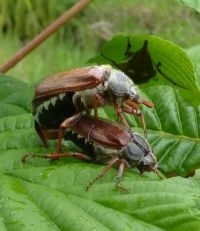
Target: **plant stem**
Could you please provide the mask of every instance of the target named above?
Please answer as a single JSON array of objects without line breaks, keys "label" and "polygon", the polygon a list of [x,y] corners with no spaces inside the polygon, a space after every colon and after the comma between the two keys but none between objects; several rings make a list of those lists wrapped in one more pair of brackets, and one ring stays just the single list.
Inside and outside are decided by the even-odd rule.
[{"label": "plant stem", "polygon": [[4,73],[6,72],[14,66],[28,54],[38,46],[44,41],[51,35],[60,28],[63,24],[67,22],[78,13],[84,9],[89,4],[93,1],[91,0],[80,0],[79,2],[74,5],[67,11],[56,20],[52,23],[45,29],[32,40],[26,45],[21,49],[1,66],[0,67],[0,73]]}]

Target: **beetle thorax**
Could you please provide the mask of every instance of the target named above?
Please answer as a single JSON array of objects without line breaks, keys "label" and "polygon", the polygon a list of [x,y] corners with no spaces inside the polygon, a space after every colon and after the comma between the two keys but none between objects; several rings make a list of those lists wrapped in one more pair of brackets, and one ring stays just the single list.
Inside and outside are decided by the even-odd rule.
[{"label": "beetle thorax", "polygon": [[137,166],[141,173],[147,170],[147,171],[157,167],[157,162],[156,158],[153,153],[150,145],[147,140],[136,133],[132,133],[132,135],[129,142],[124,148],[124,158],[127,160],[131,167]]},{"label": "beetle thorax", "polygon": [[108,79],[105,83],[105,87],[107,91],[111,91],[115,94],[116,98],[131,99],[135,100],[133,101],[138,101],[139,99],[139,92],[137,87],[136,87],[131,79],[121,71],[119,70],[113,69]]}]

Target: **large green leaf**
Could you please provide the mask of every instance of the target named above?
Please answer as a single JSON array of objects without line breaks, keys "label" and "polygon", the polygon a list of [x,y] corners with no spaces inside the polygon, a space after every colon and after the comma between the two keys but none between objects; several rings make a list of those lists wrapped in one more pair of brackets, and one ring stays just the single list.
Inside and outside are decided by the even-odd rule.
[{"label": "large green leaf", "polygon": [[[200,196],[199,171],[194,178],[175,177],[161,180],[154,173],[146,173],[142,178],[135,169],[126,172],[121,184],[129,191],[127,192],[115,187],[115,177],[117,173],[117,169],[112,169],[86,193],[85,188],[90,180],[94,178],[104,167],[100,165],[89,164],[70,158],[52,162],[38,158],[28,159],[26,163],[21,163],[21,158],[24,154],[52,152],[55,146],[50,146],[48,152],[43,148],[33,128],[33,120],[30,111],[32,88],[26,85],[26,89],[31,89],[23,92],[25,97],[18,97],[22,92],[22,84],[12,78],[2,77],[2,85],[0,81],[0,90],[6,86],[6,80],[13,87],[13,91],[9,89],[7,93],[0,94],[0,108],[4,108],[5,114],[1,112],[0,125],[0,216],[0,226],[1,230],[61,230],[139,230],[159,231],[164,230],[180,231],[191,229],[195,231],[200,229],[200,208],[198,200]],[[143,97],[152,100],[155,104],[155,109],[142,108],[148,126],[148,137],[158,158],[161,171],[170,174],[186,175],[198,166],[200,162],[198,155],[200,147],[199,132],[200,106],[193,106],[190,102],[195,93],[187,95],[186,90],[175,89],[170,86],[162,85],[155,87],[143,87]],[[137,131],[142,132],[139,120],[129,116],[130,123]],[[114,119],[111,110],[109,113],[110,119]],[[71,148],[71,144],[67,144],[67,148]],[[108,115],[105,109],[104,116]]]},{"label": "large green leaf", "polygon": [[200,166],[200,160],[199,156],[200,148],[200,140],[199,136],[200,132],[200,99],[196,101],[197,105],[194,105],[190,102],[194,101],[195,95],[184,90],[176,90],[168,86],[160,86],[155,89],[153,87],[145,88],[145,94],[155,103],[155,107],[153,110],[143,109],[147,123],[149,141],[150,141],[159,160],[160,169],[170,175],[182,175],[184,176]]},{"label": "large green leaf", "polygon": [[[11,77],[0,74],[0,103],[3,103],[1,108],[0,117],[7,114],[18,114],[26,112],[31,110],[31,105],[30,100],[33,94],[33,89],[29,84],[16,79],[14,79]],[[6,104],[6,106],[3,105]]]},{"label": "large green leaf", "polygon": [[[158,70],[157,71],[156,76],[149,81],[147,85],[160,85],[173,83],[183,88],[184,88],[196,93],[200,98],[200,91],[194,67],[192,62],[186,53],[182,48],[171,42],[156,36],[150,35],[145,36],[141,35],[142,36],[129,36],[129,40],[131,44],[131,52],[135,53],[137,51],[142,47],[145,40],[149,41],[148,42],[148,50],[152,60],[155,70],[158,63],[161,63],[160,69],[165,75],[160,74]],[[114,37],[103,46],[99,55],[89,60],[88,62],[93,63],[101,64],[106,63],[113,63],[108,60],[114,60],[118,65],[126,60],[125,54],[127,47],[128,39],[127,41],[127,36],[120,35]],[[146,62],[145,58],[143,61]]]},{"label": "large green leaf", "polygon": [[192,47],[188,49],[187,48],[187,53],[191,58],[194,63],[196,71],[198,84],[200,85],[200,45],[197,45]]},{"label": "large green leaf", "polygon": [[198,0],[177,0],[178,3],[184,6],[186,6],[190,7],[194,9],[200,13],[200,1]]}]

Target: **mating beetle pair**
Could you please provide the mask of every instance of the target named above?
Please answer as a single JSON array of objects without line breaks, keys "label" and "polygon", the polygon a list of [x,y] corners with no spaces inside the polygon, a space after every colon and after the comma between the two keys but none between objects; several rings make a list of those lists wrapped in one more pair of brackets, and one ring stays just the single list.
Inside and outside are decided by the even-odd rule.
[{"label": "mating beetle pair", "polygon": [[[138,108],[141,103],[149,107],[153,107],[152,103],[141,99],[138,89],[130,78],[122,72],[113,68],[109,65],[102,65],[100,66],[94,66],[75,69],[55,75],[44,80],[37,86],[33,102],[33,113],[36,119],[36,130],[45,144],[45,136],[42,131],[43,126],[50,128],[59,127],[60,125],[65,119],[70,117],[78,112],[87,111],[87,112],[94,108],[94,116],[97,117],[97,110],[99,105],[109,104],[114,106],[118,116],[127,127],[129,125],[121,112],[126,112],[130,114],[136,114],[141,118],[145,134],[146,137],[146,125],[143,116]],[[57,103],[60,99],[63,103]]]},{"label": "mating beetle pair", "polygon": [[[152,103],[141,99],[138,89],[130,78],[122,72],[113,68],[109,65],[102,65],[98,66],[85,67],[57,74],[44,80],[37,86],[33,102],[33,112],[35,119],[35,129],[46,147],[48,139],[58,139],[58,141],[55,154],[42,156],[45,158],[55,159],[63,156],[74,156],[78,158],[93,160],[97,162],[104,163],[111,161],[105,169],[96,179],[103,175],[108,169],[116,163],[119,163],[118,183],[120,180],[125,166],[131,167],[136,166],[142,173],[147,170],[156,171],[157,166],[157,162],[146,139],[131,131],[125,118],[121,112],[125,112],[138,115],[142,121],[145,137],[146,135],[146,130],[144,118],[138,108],[141,103],[152,108]],[[90,144],[93,150],[95,155],[94,159],[79,153],[73,153],[61,154],[61,146],[62,138],[66,135],[65,130],[68,129],[83,137],[84,143]],[[125,126],[98,118],[98,107],[106,104],[113,105],[119,118],[125,125]],[[89,117],[84,114],[89,114],[91,109],[94,109],[94,117]],[[78,138],[72,141],[80,143]]]}]

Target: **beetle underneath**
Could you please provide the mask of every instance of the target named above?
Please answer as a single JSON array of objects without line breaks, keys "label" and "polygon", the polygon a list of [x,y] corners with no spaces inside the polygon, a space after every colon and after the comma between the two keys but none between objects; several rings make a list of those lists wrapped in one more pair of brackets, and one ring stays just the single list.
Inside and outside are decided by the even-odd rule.
[{"label": "beetle underneath", "polygon": [[93,180],[89,184],[85,190],[89,190],[90,186],[106,173],[111,167],[118,163],[119,167],[116,184],[119,185],[125,168],[126,167],[130,168],[137,167],[142,175],[145,171],[152,171],[157,173],[158,163],[150,145],[147,140],[138,134],[123,126],[115,122],[112,122],[101,118],[96,119],[90,116],[77,114],[65,120],[61,125],[62,129],[62,133],[57,129],[46,129],[46,135],[53,139],[57,139],[58,135],[72,141],[84,150],[84,154],[77,152],[69,152],[65,153],[57,152],[53,154],[40,155],[28,154],[23,157],[23,162],[28,157],[38,157],[50,159],[57,159],[63,157],[76,157],[76,158],[103,164],[107,164],[103,171]]}]

